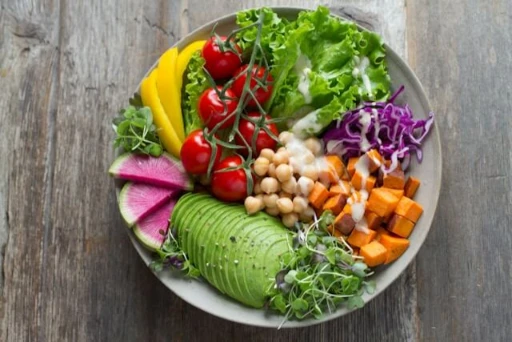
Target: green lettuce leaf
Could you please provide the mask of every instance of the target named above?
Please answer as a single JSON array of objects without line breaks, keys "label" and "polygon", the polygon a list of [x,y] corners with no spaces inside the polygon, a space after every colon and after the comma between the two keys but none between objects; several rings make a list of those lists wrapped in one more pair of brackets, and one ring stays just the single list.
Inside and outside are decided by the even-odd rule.
[{"label": "green lettuce leaf", "polygon": [[201,119],[198,112],[198,100],[202,93],[209,87],[209,83],[203,67],[206,61],[201,57],[201,53],[199,51],[194,54],[189,63],[185,72],[186,77],[185,82],[185,86],[183,87],[182,102],[181,101],[186,137],[190,132],[203,127]]},{"label": "green lettuce leaf", "polygon": [[[320,133],[316,127],[325,127],[339,115],[334,113],[324,114],[338,108],[342,111],[353,109],[360,101],[373,101],[386,99],[390,93],[390,81],[385,61],[385,49],[379,36],[373,33],[359,30],[355,24],[332,17],[327,8],[321,6],[315,11],[305,11],[300,13],[296,21],[289,22],[284,30],[283,45],[272,50],[274,63],[272,74],[274,78],[274,87],[272,96],[267,104],[267,108],[273,117],[294,119],[304,113],[312,112],[322,116],[310,132]],[[284,120],[282,122],[289,122],[295,120]],[[305,122],[313,122],[310,118]]]}]

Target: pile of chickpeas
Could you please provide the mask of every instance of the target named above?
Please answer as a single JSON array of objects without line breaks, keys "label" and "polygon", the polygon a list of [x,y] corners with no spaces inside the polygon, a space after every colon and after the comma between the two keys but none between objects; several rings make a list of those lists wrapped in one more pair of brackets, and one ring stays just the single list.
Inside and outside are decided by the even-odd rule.
[{"label": "pile of chickpeas", "polygon": [[263,149],[253,165],[254,171],[258,178],[254,186],[254,195],[246,198],[245,207],[248,214],[253,214],[262,210],[273,216],[280,216],[284,225],[291,228],[299,220],[305,222],[311,222],[315,213],[314,209],[310,206],[307,198],[309,193],[313,189],[315,181],[319,179],[319,172],[315,162],[318,156],[322,155],[323,150],[320,141],[315,138],[309,138],[303,142],[306,149],[298,162],[286,147],[287,143],[294,137],[292,132],[283,132],[278,136],[282,146],[275,152],[270,149]]}]

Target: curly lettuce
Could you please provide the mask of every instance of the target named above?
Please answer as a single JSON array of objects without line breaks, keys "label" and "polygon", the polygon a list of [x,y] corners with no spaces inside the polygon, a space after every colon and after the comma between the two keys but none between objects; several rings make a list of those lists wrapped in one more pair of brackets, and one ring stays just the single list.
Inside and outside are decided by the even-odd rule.
[{"label": "curly lettuce", "polygon": [[[274,118],[294,118],[305,112],[322,113],[322,118],[317,121],[322,123],[322,128],[315,127],[310,133],[318,134],[333,120],[339,117],[339,113],[352,109],[361,101],[376,101],[388,99],[390,92],[390,81],[385,62],[385,50],[381,39],[377,34],[359,30],[355,24],[330,16],[328,9],[320,6],[316,11],[305,11],[300,13],[296,21],[289,22],[285,28],[280,30],[284,33],[284,43],[272,50],[274,62],[272,72],[275,80],[273,93],[267,107]],[[318,109],[326,107],[324,111]]]},{"label": "curly lettuce", "polygon": [[192,57],[188,65],[185,73],[186,77],[182,95],[182,107],[185,131],[186,137],[191,132],[199,128],[202,128],[202,123],[198,111],[198,100],[202,93],[209,87],[209,83],[207,77],[203,68],[205,61],[202,57],[200,52],[198,50]]}]

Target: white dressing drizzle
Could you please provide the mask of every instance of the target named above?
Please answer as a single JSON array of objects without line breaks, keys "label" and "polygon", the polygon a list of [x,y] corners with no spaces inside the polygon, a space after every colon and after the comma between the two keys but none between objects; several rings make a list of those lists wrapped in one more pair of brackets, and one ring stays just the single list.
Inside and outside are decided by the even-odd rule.
[{"label": "white dressing drizzle", "polygon": [[357,66],[353,68],[352,75],[354,78],[361,77],[365,89],[368,95],[368,98],[371,99],[373,98],[371,83],[369,78],[367,74],[366,75],[366,70],[370,63],[369,59],[365,56],[361,59],[357,56],[354,56],[353,60]]},{"label": "white dressing drizzle", "polygon": [[323,125],[317,122],[317,115],[321,108],[308,114],[299,120],[294,124],[292,128],[292,132],[297,136],[303,138],[307,138],[307,132],[312,132],[316,133],[322,131]]},{"label": "white dressing drizzle", "polygon": [[372,121],[372,117],[370,113],[369,113],[364,110],[360,110],[359,113],[359,122],[362,126],[361,131],[361,139],[359,143],[360,149],[362,152],[366,152],[370,149],[371,145],[367,138],[367,132],[368,134],[369,127]]},{"label": "white dressing drizzle", "polygon": [[309,91],[310,82],[309,78],[309,74],[311,71],[311,62],[306,56],[301,54],[296,63],[294,67],[296,72],[299,77],[299,82],[298,89],[300,93],[304,96],[305,102],[307,104],[311,103],[312,99],[311,95]]}]

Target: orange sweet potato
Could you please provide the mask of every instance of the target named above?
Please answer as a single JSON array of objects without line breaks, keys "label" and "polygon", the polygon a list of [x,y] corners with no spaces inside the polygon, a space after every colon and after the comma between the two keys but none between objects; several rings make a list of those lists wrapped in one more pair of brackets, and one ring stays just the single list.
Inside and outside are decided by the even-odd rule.
[{"label": "orange sweet potato", "polygon": [[396,197],[396,196],[389,192],[385,191],[380,188],[377,188],[372,190],[367,203],[367,209],[382,217],[386,217],[392,213],[395,209],[400,199]]},{"label": "orange sweet potato", "polygon": [[379,228],[382,222],[382,217],[381,217],[374,213],[368,210],[366,210],[365,214],[365,218],[369,229],[376,230]]},{"label": "orange sweet potato", "polygon": [[361,247],[368,244],[369,243],[375,238],[376,234],[377,233],[373,230],[369,230],[368,234],[365,232],[361,231],[357,229],[353,229],[352,232],[348,238],[347,241],[351,246],[356,247]]},{"label": "orange sweet potato", "polygon": [[391,172],[383,175],[383,187],[394,189],[404,189],[405,183],[405,178],[404,171],[401,171],[403,170],[397,168]]},{"label": "orange sweet potato", "polygon": [[313,207],[317,209],[321,209],[323,205],[329,196],[329,192],[325,186],[321,183],[317,181],[315,184],[308,197],[308,199],[310,203]]},{"label": "orange sweet potato", "polygon": [[354,177],[353,176],[355,172],[355,166],[359,158],[357,157],[352,157],[351,159],[350,157],[347,166],[347,171],[350,177]]},{"label": "orange sweet potato", "polygon": [[406,238],[410,235],[414,227],[414,222],[413,222],[406,218],[402,216],[396,214],[392,216],[392,217],[388,224],[387,229],[391,232],[401,237]]},{"label": "orange sweet potato", "polygon": [[423,209],[421,205],[407,197],[402,197],[398,203],[395,209],[395,213],[404,217],[415,223],[417,222],[423,211]]},{"label": "orange sweet potato", "polygon": [[378,170],[380,166],[381,166],[383,161],[383,157],[380,154],[376,149],[373,149],[366,152],[366,153],[369,158],[369,171],[372,173]]},{"label": "orange sweet potato", "polygon": [[392,189],[384,187],[379,188],[383,190],[383,191],[387,191],[393,194],[400,199],[403,195],[404,197],[404,190],[396,189]]},{"label": "orange sweet potato", "polygon": [[334,223],[334,227],[344,235],[349,235],[353,230],[355,226],[355,222],[352,217],[351,213],[348,213],[344,211],[342,211],[335,219]]},{"label": "orange sweet potato", "polygon": [[389,235],[382,235],[379,242],[385,247],[387,251],[386,255],[386,259],[384,263],[387,264],[397,259],[406,251],[409,246],[409,240],[404,238],[396,237],[392,236],[388,234]]},{"label": "orange sweet potato", "polygon": [[416,177],[409,176],[405,184],[405,191],[404,195],[409,198],[413,198],[420,185],[420,183],[419,179],[415,178]]},{"label": "orange sweet potato", "polygon": [[335,229],[334,225],[330,225],[328,228],[328,232],[332,235],[330,236],[334,236],[338,238],[341,238],[343,235],[339,230]]},{"label": "orange sweet potato", "polygon": [[377,234],[376,235],[375,240],[380,241],[382,235],[391,235],[389,231],[383,227],[381,225],[376,231]]},{"label": "orange sweet potato", "polygon": [[346,203],[347,199],[347,197],[341,194],[334,196],[327,199],[323,206],[323,210],[331,210],[334,215],[338,215],[342,210]]},{"label": "orange sweet potato", "polygon": [[352,177],[351,182],[352,186],[357,190],[362,190],[363,188],[369,192],[373,189],[376,183],[376,178],[373,176],[368,176],[365,180],[365,184],[363,184],[363,176],[360,172],[356,171]]},{"label": "orange sweet potato", "polygon": [[346,196],[346,197],[350,196],[351,185],[350,184],[348,181],[340,181],[338,184],[331,186],[330,191],[329,189],[330,195],[331,196],[342,194]]},{"label": "orange sweet potato", "polygon": [[[391,165],[391,161],[389,160],[384,160],[382,164],[383,167],[382,166],[379,170],[378,173],[378,177],[377,181],[379,185],[382,185],[383,183],[383,179],[384,175],[383,166],[384,168],[389,169]],[[399,163],[398,161],[397,164],[396,169],[398,170],[402,170],[400,161]]]},{"label": "orange sweet potato", "polygon": [[360,248],[360,255],[364,258],[364,262],[370,267],[374,267],[383,264],[386,260],[387,250],[379,241],[373,241],[365,245]]},{"label": "orange sweet potato", "polygon": [[325,157],[325,158],[330,168],[334,171],[338,178],[338,179],[342,179],[341,178],[345,172],[345,167],[342,161],[338,156],[334,155],[329,155]]}]

